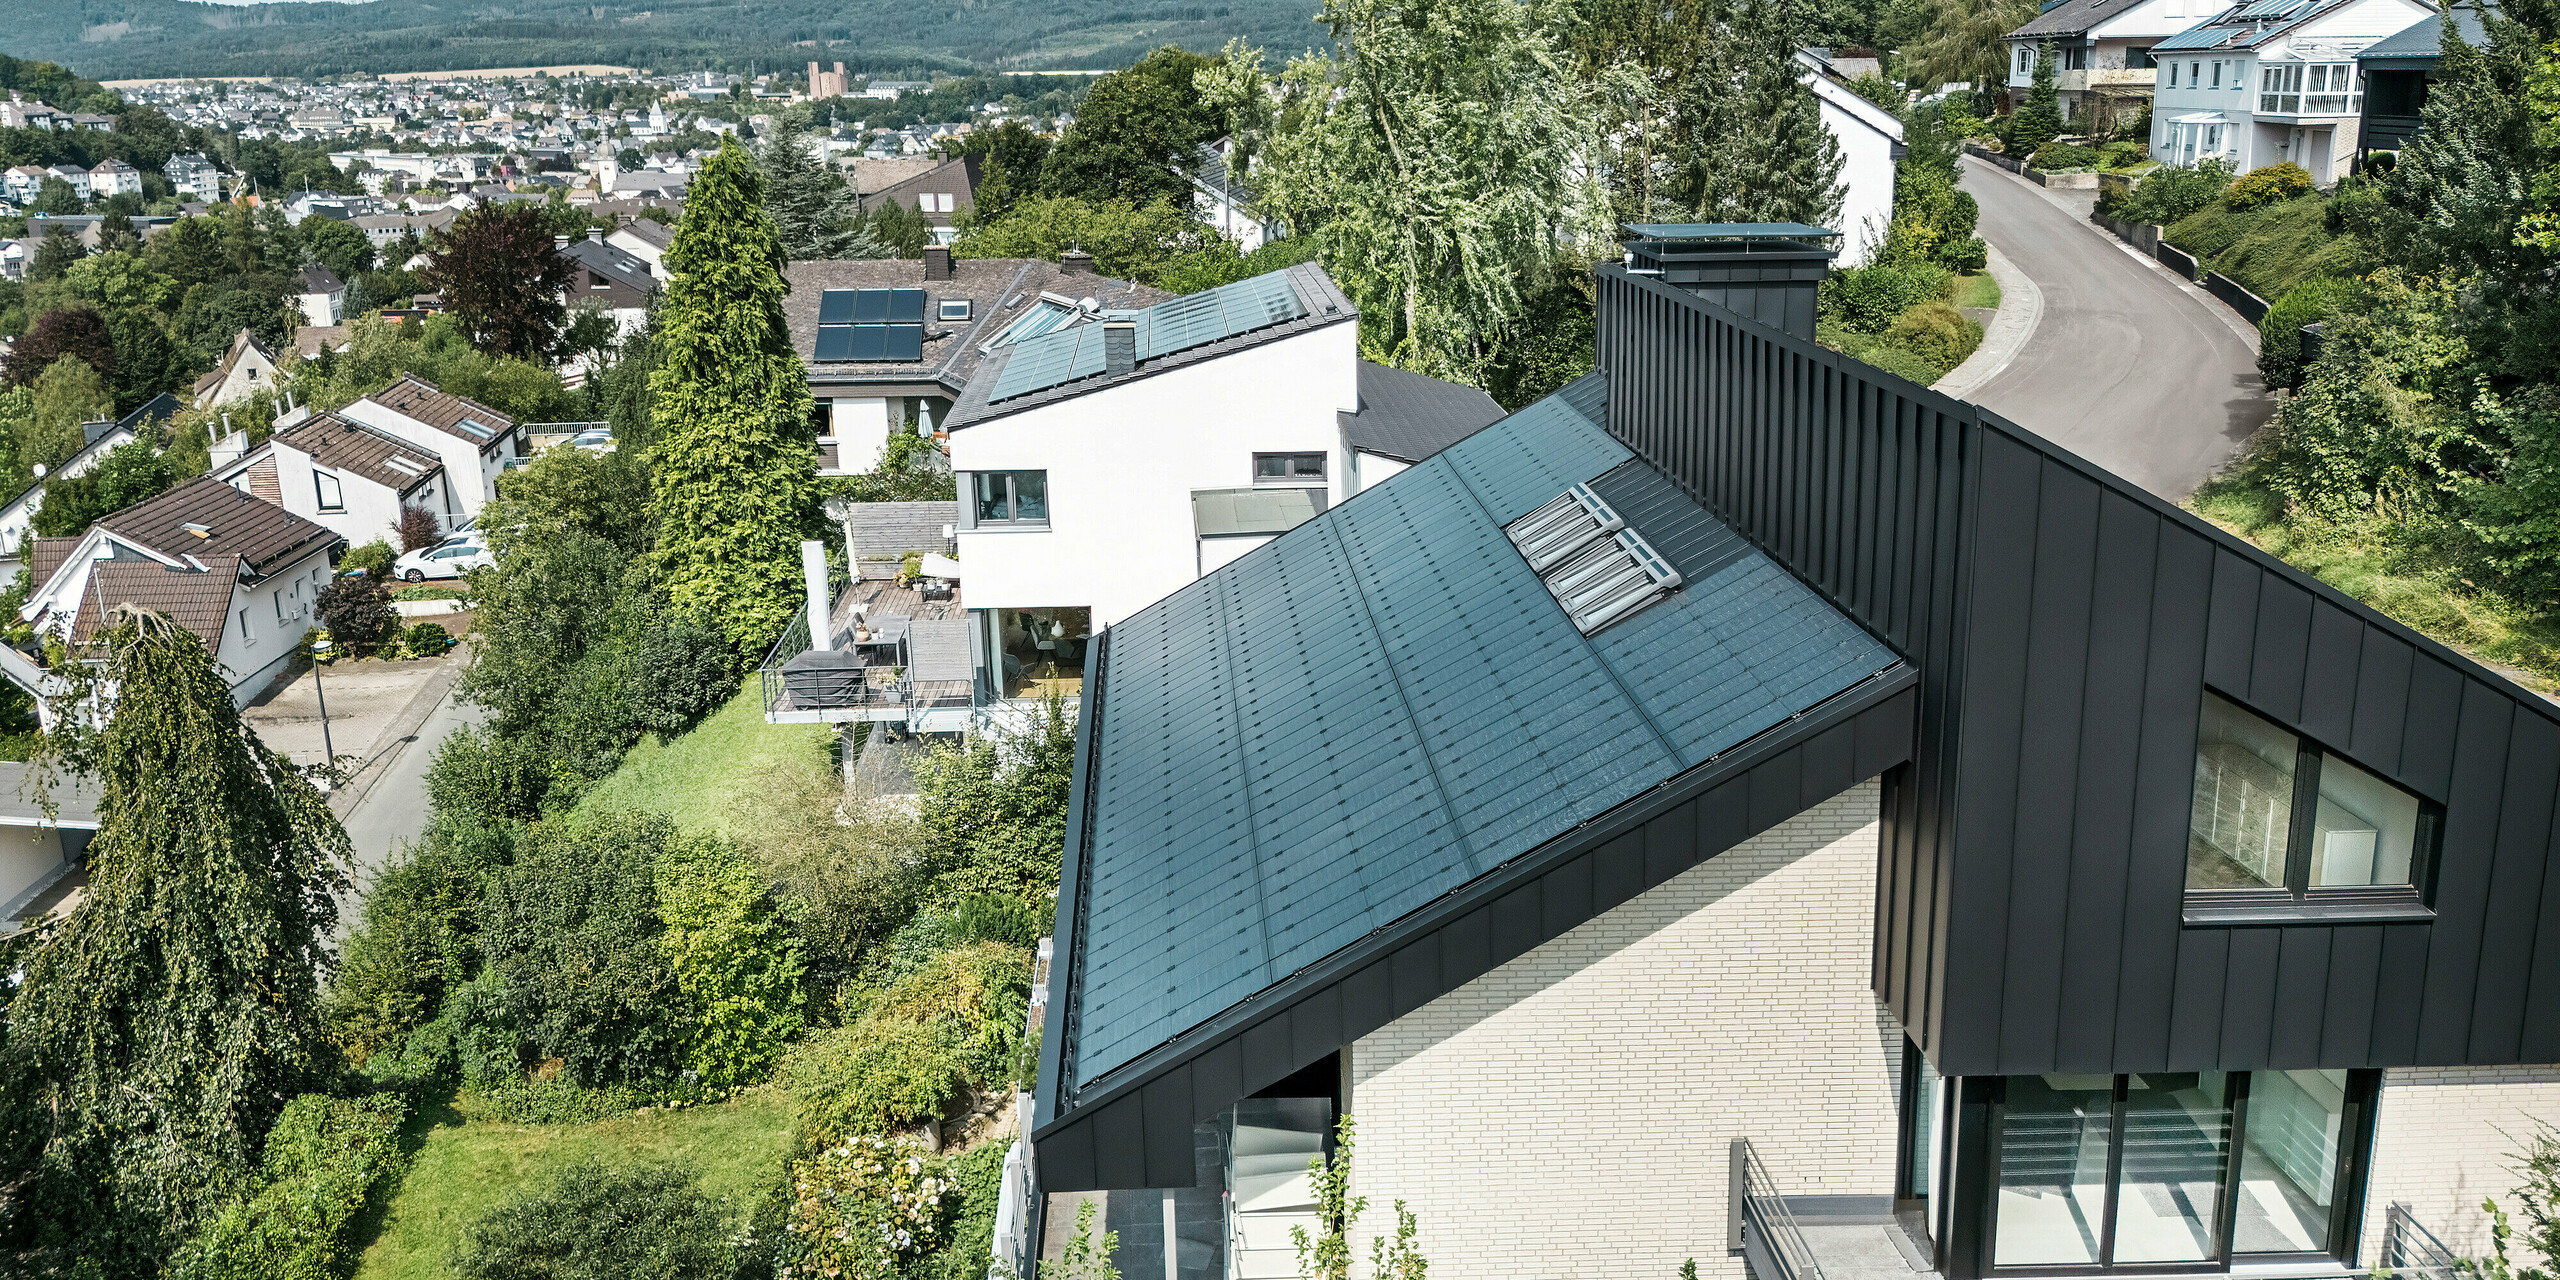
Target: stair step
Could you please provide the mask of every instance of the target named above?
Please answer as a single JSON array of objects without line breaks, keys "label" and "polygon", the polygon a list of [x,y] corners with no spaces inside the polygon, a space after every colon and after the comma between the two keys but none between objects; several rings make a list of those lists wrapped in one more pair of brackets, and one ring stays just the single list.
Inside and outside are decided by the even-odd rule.
[{"label": "stair step", "polygon": [[1259,1249],[1238,1250],[1233,1255],[1233,1269],[1231,1273],[1235,1280],[1296,1280],[1299,1275],[1296,1251],[1293,1247],[1287,1250]]},{"label": "stair step", "polygon": [[1233,1174],[1238,1177],[1277,1173],[1305,1174],[1317,1152],[1307,1151],[1237,1156],[1232,1159],[1230,1167]]},{"label": "stair step", "polygon": [[1277,1211],[1313,1212],[1316,1201],[1314,1182],[1308,1173],[1302,1171],[1295,1173],[1256,1174],[1238,1177],[1235,1181],[1233,1204],[1238,1213],[1263,1213]]},{"label": "stair step", "polygon": [[1240,1214],[1235,1217],[1236,1234],[1239,1248],[1246,1250],[1279,1250],[1294,1253],[1295,1244],[1291,1232],[1293,1228],[1305,1228],[1312,1237],[1319,1227],[1316,1215],[1309,1213],[1270,1213],[1266,1214]]},{"label": "stair step", "polygon": [[1303,1156],[1312,1155],[1322,1149],[1323,1136],[1319,1133],[1238,1125],[1233,1140],[1233,1154],[1239,1157],[1248,1156],[1293,1153]]}]

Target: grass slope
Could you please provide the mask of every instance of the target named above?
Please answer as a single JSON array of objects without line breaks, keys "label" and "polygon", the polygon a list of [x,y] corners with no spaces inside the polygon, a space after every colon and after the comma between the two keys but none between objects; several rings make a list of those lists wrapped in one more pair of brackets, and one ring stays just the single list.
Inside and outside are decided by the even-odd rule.
[{"label": "grass slope", "polygon": [[516,1125],[463,1120],[448,1107],[412,1123],[423,1129],[421,1147],[388,1205],[380,1233],[361,1260],[357,1280],[444,1280],[448,1256],[460,1241],[464,1227],[500,1202],[510,1191],[586,1157],[674,1164],[693,1174],[708,1193],[725,1201],[734,1222],[744,1225],[758,1197],[778,1183],[790,1141],[792,1108],[786,1092],[768,1085],[723,1103],[696,1108],[634,1112],[583,1125]]},{"label": "grass slope", "polygon": [[1996,309],[2000,305],[2002,296],[1999,286],[1989,273],[1960,275],[1955,282],[1953,301],[1960,308]]},{"label": "grass slope", "polygon": [[787,764],[826,757],[833,731],[825,724],[765,724],[759,683],[751,678],[738,696],[688,732],[662,743],[647,736],[626,755],[620,766],[581,797],[576,813],[587,814],[620,807],[665,813],[685,830],[709,834],[731,834],[731,810],[736,797],[754,794],[761,780]]}]

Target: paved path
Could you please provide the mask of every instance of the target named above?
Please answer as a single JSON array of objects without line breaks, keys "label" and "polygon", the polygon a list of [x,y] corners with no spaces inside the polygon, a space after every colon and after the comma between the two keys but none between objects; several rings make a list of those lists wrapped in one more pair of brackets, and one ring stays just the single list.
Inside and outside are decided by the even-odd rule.
[{"label": "paved path", "polygon": [[1973,388],[1967,398],[2173,501],[2183,498],[2217,469],[2274,410],[2256,372],[2256,332],[2226,307],[2087,220],[2094,192],[2053,192],[1967,157],[1961,185],[1980,202],[1980,233],[2035,284],[2043,302],[2040,321],[2008,366]]},{"label": "paved path", "polygon": [[[423,778],[437,748],[454,729],[485,719],[485,708],[457,703],[448,693],[433,704],[421,722],[381,748],[381,755],[345,788],[354,797],[340,815],[355,854],[359,898],[398,846],[414,841],[423,830],[428,812]],[[351,925],[355,914],[352,901],[345,915]]]}]

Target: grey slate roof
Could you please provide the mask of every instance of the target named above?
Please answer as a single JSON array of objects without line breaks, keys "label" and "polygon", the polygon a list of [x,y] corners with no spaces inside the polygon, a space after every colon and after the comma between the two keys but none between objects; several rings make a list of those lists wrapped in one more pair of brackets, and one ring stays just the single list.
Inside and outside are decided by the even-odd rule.
[{"label": "grey slate roof", "polygon": [[[1105,310],[1145,307],[1174,297],[1165,291],[1097,275],[1065,272],[1055,263],[1033,259],[955,259],[952,280],[927,281],[922,259],[794,260],[784,270],[789,290],[783,305],[794,348],[808,362],[812,387],[932,383],[956,394],[981,363],[978,347],[1038,302],[1043,290],[1076,299],[1093,296]],[[815,362],[814,355],[818,311],[824,290],[886,288],[924,289],[928,296],[926,335],[920,362]],[[972,318],[962,323],[937,320],[941,300],[964,297],[972,301]]]},{"label": "grey slate roof", "polygon": [[[2359,61],[2405,60],[2432,63],[2441,56],[2442,14],[2432,14],[2364,49],[2357,56]],[[2486,31],[2479,9],[2469,4],[2452,10],[2452,16],[2464,41],[2476,46],[2486,43]]]},{"label": "grey slate roof", "polygon": [[2007,38],[2078,36],[2085,34],[2097,26],[2140,4],[2143,0],[2065,0],[2007,34]]},{"label": "grey slate roof", "polygon": [[1141,360],[1126,375],[1095,374],[990,403],[989,399],[1011,357],[1021,350],[1023,343],[1000,348],[977,367],[945,421],[947,431],[1092,393],[1099,390],[1332,325],[1357,321],[1357,308],[1317,263],[1304,263],[1280,271],[1305,305],[1305,314],[1291,320]]},{"label": "grey slate roof", "polygon": [[[1112,627],[1091,697],[1078,866],[1066,1087],[1076,1090],[1530,850],[1899,663],[1896,655],[1603,433],[1604,385],[1596,375],[1503,420]],[[1588,638],[1581,636],[1508,541],[1501,525],[1595,477],[1613,505],[1684,574],[1684,589]]]},{"label": "grey slate roof", "polygon": [[1481,390],[1362,360],[1358,369],[1359,411],[1337,415],[1353,449],[1411,463],[1422,461],[1504,416],[1500,405]]},{"label": "grey slate roof", "polygon": [[[102,784],[94,775],[66,774],[55,777],[46,789],[36,785],[35,770],[26,763],[0,760],[0,824],[31,825],[46,822],[73,828],[94,828],[98,822],[97,807],[102,795]],[[40,790],[49,791],[56,812],[50,820],[44,818],[39,798]]]}]

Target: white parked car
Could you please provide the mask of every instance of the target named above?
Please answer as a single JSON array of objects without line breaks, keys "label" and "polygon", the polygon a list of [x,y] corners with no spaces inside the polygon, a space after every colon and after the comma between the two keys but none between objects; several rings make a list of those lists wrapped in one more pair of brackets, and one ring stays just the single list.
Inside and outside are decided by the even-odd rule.
[{"label": "white parked car", "polygon": [[455,537],[434,546],[409,552],[400,557],[393,566],[393,576],[412,583],[434,578],[458,578],[470,570],[494,564],[494,558],[483,543],[472,537]]},{"label": "white parked car", "polygon": [[580,432],[565,442],[570,446],[605,453],[615,452],[616,446],[611,430],[599,428]]}]

